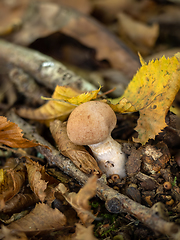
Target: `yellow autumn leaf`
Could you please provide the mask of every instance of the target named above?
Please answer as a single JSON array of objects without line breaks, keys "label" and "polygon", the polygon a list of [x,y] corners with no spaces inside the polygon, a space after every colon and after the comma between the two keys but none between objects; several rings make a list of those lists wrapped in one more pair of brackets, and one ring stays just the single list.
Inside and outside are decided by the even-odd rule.
[{"label": "yellow autumn leaf", "polygon": [[172,103],[180,87],[180,74],[179,76],[180,65],[177,57],[175,56],[167,59],[163,56],[160,60],[153,60],[147,64],[140,58],[142,66],[129,84],[123,95],[119,98],[111,100],[111,99],[108,100],[110,105],[114,111],[123,113],[124,112],[133,112],[138,111],[140,112],[140,116],[137,123],[137,127],[135,129],[138,133],[138,138],[133,141],[138,142],[144,144],[150,139],[154,139],[157,134],[164,128],[166,127],[165,118],[166,114]]},{"label": "yellow autumn leaf", "polygon": [[100,89],[93,91],[82,93],[81,94],[77,91],[70,87],[64,86],[57,86],[53,94],[51,99],[46,103],[40,107],[36,109],[20,109],[17,111],[20,116],[25,118],[32,119],[45,122],[47,125],[51,121],[55,119],[59,119],[63,121],[67,118],[71,111],[77,106],[84,102],[90,101],[91,100],[97,98],[97,94],[99,93]]}]

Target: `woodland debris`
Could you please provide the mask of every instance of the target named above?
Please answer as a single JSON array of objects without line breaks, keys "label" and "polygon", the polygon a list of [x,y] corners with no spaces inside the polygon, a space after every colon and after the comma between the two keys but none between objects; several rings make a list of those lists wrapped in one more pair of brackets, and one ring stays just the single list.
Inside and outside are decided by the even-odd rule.
[{"label": "woodland debris", "polygon": [[56,120],[50,123],[50,130],[54,139],[55,139],[57,146],[61,153],[63,155],[71,159],[71,160],[76,166],[78,168],[82,171],[87,174],[92,174],[96,175],[102,174],[102,173],[98,166],[96,161],[85,148],[84,146],[76,145],[72,142],[70,140],[67,135],[66,124],[58,120]]},{"label": "woodland debris", "polygon": [[[165,234],[171,237],[176,240],[179,240],[180,236],[180,227],[172,222],[167,222],[154,214],[152,210],[140,204],[135,202],[124,195],[107,186],[102,180],[98,180],[97,185],[97,195],[105,201],[106,206],[109,211],[118,213],[123,211],[130,213],[151,229],[160,233]],[[38,150],[46,157],[49,164],[51,165],[55,165],[67,174],[71,176],[76,179],[79,183],[84,184],[87,182],[88,178],[85,174],[75,167],[75,166],[71,161],[64,157],[60,155],[60,153],[52,146],[33,130],[31,126],[12,112],[9,114],[9,118],[20,126],[26,134],[25,134],[27,138],[31,139],[35,139],[42,144],[44,144],[50,147],[52,151],[42,146],[37,146]]]},{"label": "woodland debris", "polygon": [[29,74],[41,84],[47,87],[53,91],[57,85],[63,86],[66,85],[70,85],[70,86],[83,91],[84,90],[88,91],[91,90],[95,90],[95,87],[80,77],[76,75],[71,71],[68,70],[64,65],[50,57],[41,53],[37,51],[19,46],[3,40],[1,38],[0,43],[0,50],[1,54],[0,58],[9,65],[10,63],[24,71]]},{"label": "woodland debris", "polygon": [[[26,17],[22,27],[16,34],[16,32],[9,37],[10,41],[25,46],[29,45],[37,39],[45,37],[54,33],[55,32],[59,32],[71,37],[77,40],[81,43],[90,48],[96,50],[96,59],[100,61],[104,60],[108,60],[113,67],[123,72],[129,78],[131,78],[138,68],[139,64],[137,57],[119,38],[114,35],[106,28],[100,23],[90,16],[85,15],[71,8],[66,7],[63,5],[52,4],[49,2],[33,2],[27,11],[24,13]],[[66,77],[71,78],[71,75]]]}]

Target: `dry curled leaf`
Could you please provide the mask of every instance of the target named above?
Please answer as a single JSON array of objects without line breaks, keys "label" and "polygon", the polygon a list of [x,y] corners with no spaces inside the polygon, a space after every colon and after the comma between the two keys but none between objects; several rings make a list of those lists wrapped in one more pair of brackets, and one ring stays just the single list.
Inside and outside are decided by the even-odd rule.
[{"label": "dry curled leaf", "polygon": [[84,102],[86,102],[96,98],[98,93],[100,90],[100,88],[97,90],[79,94],[81,92],[77,91],[70,87],[64,86],[56,86],[55,90],[52,96],[52,99],[43,105],[39,108],[35,109],[20,109],[17,111],[20,116],[23,117],[36,120],[42,121],[47,123],[48,125],[49,121],[51,121],[55,119],[65,120],[72,110],[78,105]]},{"label": "dry curled leaf", "polygon": [[[61,213],[58,209],[54,209],[50,208],[47,204],[39,203],[40,204],[36,204],[35,208],[28,214],[24,217],[8,225],[8,229],[13,229],[24,232],[28,235],[32,233],[36,234],[38,233],[45,232],[49,231],[48,232],[61,229],[66,223],[66,218],[63,213]],[[0,230],[0,237],[2,236],[2,232]]]},{"label": "dry curled leaf", "polygon": [[0,116],[0,143],[8,146],[14,148],[23,148],[34,147],[40,144],[34,143],[33,142],[23,138],[22,130],[18,127],[18,125],[12,122],[9,121],[8,122],[6,117]]},{"label": "dry curled leaf", "polygon": [[21,211],[21,210],[26,208],[38,202],[39,200],[39,199],[34,193],[30,194],[26,194],[20,193],[16,195],[13,198],[6,202],[6,203],[3,209],[2,210],[3,213],[13,213]]},{"label": "dry curled leaf", "polygon": [[87,182],[80,190],[77,194],[74,192],[69,193],[66,187],[61,183],[56,187],[56,191],[61,192],[64,197],[67,201],[76,211],[83,224],[86,226],[88,226],[94,221],[95,217],[91,212],[90,210],[89,199],[95,196],[96,192],[97,176],[92,176]]},{"label": "dry curled leaf", "polygon": [[54,139],[55,139],[57,145],[62,154],[67,157],[70,158],[73,163],[82,171],[87,174],[91,174],[91,173],[95,174],[99,174],[102,172],[101,171],[98,166],[96,161],[88,152],[85,148],[84,146],[75,145],[75,144],[71,142],[67,135],[66,124],[58,120],[54,120],[56,121],[50,123],[50,130]]},{"label": "dry curled leaf", "polygon": [[154,139],[157,134],[164,128],[168,125],[165,122],[165,117],[180,87],[180,81],[179,72],[180,66],[178,58],[175,56],[167,59],[163,57],[159,60],[153,60],[147,64],[144,61],[140,56],[142,66],[132,80],[125,91],[122,97],[116,99],[110,100],[110,105],[114,111],[121,112],[133,112],[138,111],[140,112],[140,116],[137,123],[137,127],[135,129],[138,133],[138,138],[134,139],[135,142],[139,142],[144,144],[150,139]]},{"label": "dry curled leaf", "polygon": [[42,179],[42,173],[44,170],[44,168],[37,163],[32,161],[27,161],[26,164],[28,174],[28,178],[31,189],[36,195],[40,200],[42,202],[43,202],[46,196],[45,191],[47,187],[47,182]]},{"label": "dry curled leaf", "polygon": [[1,211],[4,207],[6,202],[13,198],[20,190],[25,180],[25,172],[23,164],[20,164],[16,169],[4,170],[1,171],[1,175],[0,190],[0,209]]}]

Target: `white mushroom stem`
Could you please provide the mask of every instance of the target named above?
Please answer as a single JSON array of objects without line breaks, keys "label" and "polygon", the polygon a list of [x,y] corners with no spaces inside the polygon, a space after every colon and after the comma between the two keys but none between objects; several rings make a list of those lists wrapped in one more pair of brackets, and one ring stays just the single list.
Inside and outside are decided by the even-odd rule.
[{"label": "white mushroom stem", "polygon": [[91,149],[94,155],[102,172],[106,173],[107,177],[108,177],[114,174],[117,174],[122,178],[126,176],[125,167],[125,163],[126,157],[124,153],[123,153],[121,149],[121,145],[110,136],[107,136],[109,137],[105,140],[101,142],[94,144],[88,145]]}]

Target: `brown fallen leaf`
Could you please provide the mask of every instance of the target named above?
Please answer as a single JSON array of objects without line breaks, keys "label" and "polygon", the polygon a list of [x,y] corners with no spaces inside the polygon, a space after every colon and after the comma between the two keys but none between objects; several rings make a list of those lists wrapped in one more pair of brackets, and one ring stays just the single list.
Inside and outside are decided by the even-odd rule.
[{"label": "brown fallen leaf", "polygon": [[6,227],[7,226],[2,225],[2,232],[4,236],[3,240],[28,240],[27,235],[26,237],[25,233],[14,230],[11,230]]},{"label": "brown fallen leaf", "polygon": [[6,1],[0,1],[0,20],[1,24],[0,29],[0,35],[2,36],[7,35],[14,31],[18,30],[21,25],[22,25],[24,12],[28,5],[28,0],[19,0],[21,1],[17,1],[9,3]]},{"label": "brown fallen leaf", "polygon": [[92,1],[93,6],[95,14],[98,18],[98,19],[100,18],[103,22],[110,23],[116,19],[118,13],[124,11],[126,12],[130,8],[132,7],[133,3],[133,1],[131,0],[120,0],[122,1],[116,0],[95,0],[97,1]]},{"label": "brown fallen leaf", "polygon": [[24,164],[22,163],[18,165],[17,168],[8,170],[1,170],[1,174],[0,191],[0,209],[1,211],[4,207],[6,202],[11,199],[19,192],[21,188],[24,183],[25,179],[25,175]]},{"label": "brown fallen leaf", "polygon": [[26,163],[27,170],[28,174],[28,178],[31,189],[35,194],[38,199],[40,199],[41,202],[46,201],[47,204],[51,205],[55,198],[54,193],[55,195],[55,187],[59,184],[59,180],[58,180],[51,176],[45,171],[45,167],[40,165],[36,162],[34,162],[30,159],[28,159]]},{"label": "brown fallen leaf", "polygon": [[94,237],[93,233],[93,229],[94,225],[91,225],[87,227],[85,227],[82,225],[78,223],[76,225],[76,233],[75,231],[76,236],[72,239],[77,240],[85,240],[83,239],[90,240],[96,240],[98,239]]},{"label": "brown fallen leaf", "polygon": [[38,38],[45,37],[53,33],[58,31],[76,39],[85,45],[96,50],[96,57],[98,60],[102,60],[107,59],[113,67],[113,68],[118,69],[130,78],[132,77],[139,67],[139,63],[136,57],[119,39],[105,28],[101,24],[91,17],[87,17],[79,12],[75,11],[71,8],[64,7],[63,5],[59,6],[55,4],[49,3],[39,3],[35,2],[31,6],[25,13],[25,22],[22,27],[17,34],[12,35],[11,40],[12,41],[21,45],[29,45]]},{"label": "brown fallen leaf", "polygon": [[[37,204],[36,204],[35,208],[28,214],[24,217],[8,225],[7,229],[12,229],[24,232],[28,235],[33,235],[31,234],[37,235],[38,233],[45,232],[49,231],[48,232],[61,229],[66,223],[66,218],[63,213],[61,213],[58,209],[54,209],[50,208],[47,204],[41,203]],[[0,231],[0,238],[3,236],[2,231]]]},{"label": "brown fallen leaf", "polygon": [[92,174],[90,173],[96,174],[98,175],[102,173],[98,166],[96,161],[88,152],[83,146],[76,145],[70,141],[70,140],[67,135],[66,124],[58,120],[54,120],[56,121],[50,123],[50,130],[52,134],[52,135],[55,140],[59,150],[60,150],[63,155],[71,159],[72,162],[82,171],[87,174]]},{"label": "brown fallen leaf", "polygon": [[40,200],[42,202],[43,202],[46,196],[46,193],[44,191],[46,190],[47,186],[47,182],[42,179],[42,171],[44,171],[44,167],[39,165],[38,163],[34,162],[29,160],[29,161],[26,162],[26,166],[28,174],[28,178],[30,186],[31,189]]},{"label": "brown fallen leaf", "polygon": [[70,0],[51,0],[51,4],[53,2],[60,5],[64,5],[75,9],[85,14],[89,14],[91,11],[91,7],[92,9],[91,5],[92,5],[89,0],[78,0],[74,1]]},{"label": "brown fallen leaf", "polygon": [[9,121],[8,122],[6,117],[0,116],[0,143],[8,146],[14,148],[26,148],[38,146],[39,144],[33,142],[23,138],[23,134],[21,132],[23,131],[14,123]]},{"label": "brown fallen leaf", "polygon": [[20,193],[16,195],[13,198],[6,202],[6,203],[3,209],[2,210],[3,213],[13,213],[21,211],[21,210],[26,208],[38,202],[39,200],[39,199],[34,193],[30,194],[24,194]]},{"label": "brown fallen leaf", "polygon": [[61,192],[64,197],[67,201],[76,211],[83,224],[86,226],[88,226],[95,220],[95,216],[92,214],[90,210],[91,208],[89,204],[89,199],[95,196],[96,192],[97,178],[97,176],[94,176],[90,177],[85,185],[80,190],[77,194],[74,192],[68,192],[66,187],[61,183],[56,187],[56,191],[59,192]]},{"label": "brown fallen leaf", "polygon": [[133,48],[135,52],[139,51],[142,54],[146,54],[146,55],[150,52],[154,45],[159,35],[159,25],[155,23],[151,26],[148,25],[144,23],[131,18],[131,17],[124,13],[119,13],[118,16],[118,20],[119,30],[120,36],[126,41],[124,42],[129,42],[129,46],[130,44],[132,49]]}]

